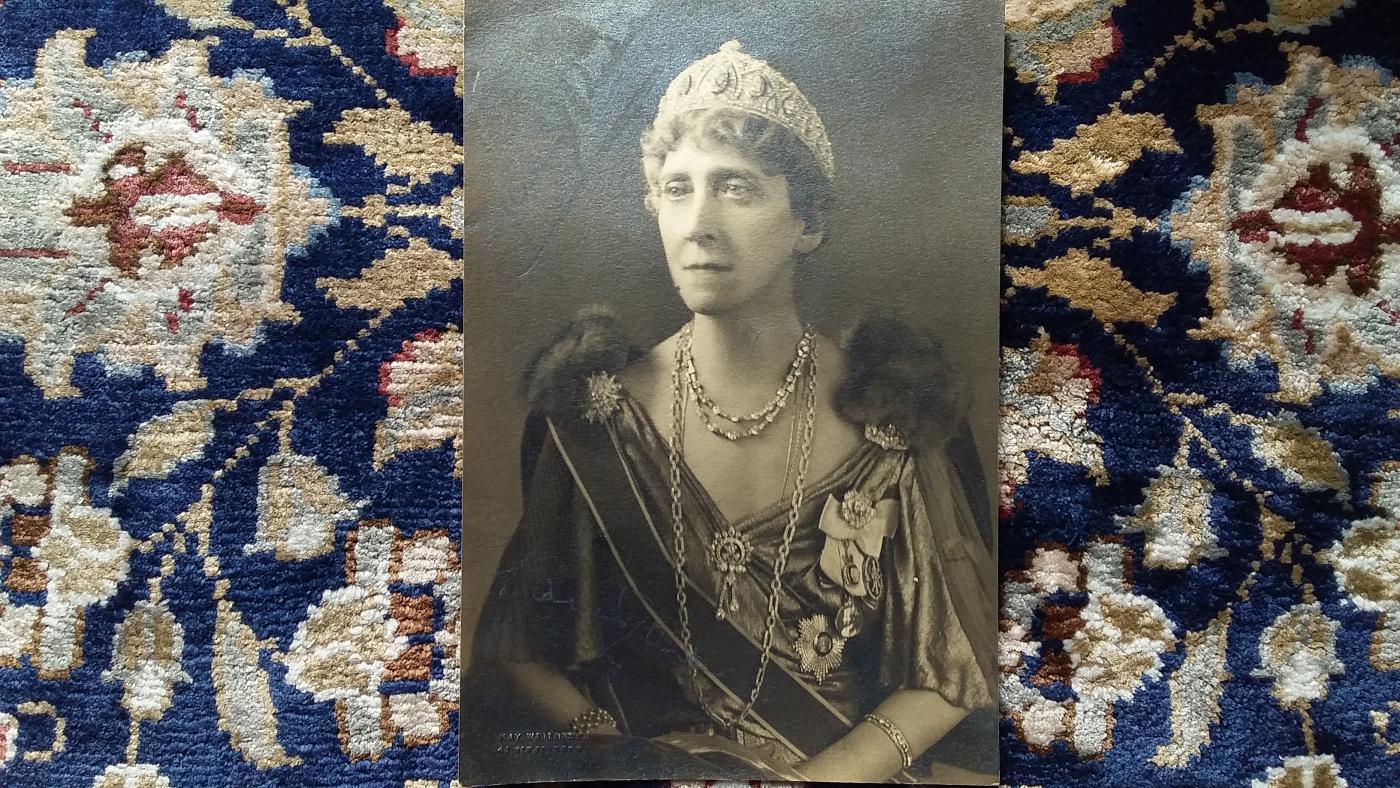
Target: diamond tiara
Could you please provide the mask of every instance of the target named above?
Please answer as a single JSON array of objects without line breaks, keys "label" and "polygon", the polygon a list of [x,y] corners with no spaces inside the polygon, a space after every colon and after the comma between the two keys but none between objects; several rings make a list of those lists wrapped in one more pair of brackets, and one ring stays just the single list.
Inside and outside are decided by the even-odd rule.
[{"label": "diamond tiara", "polygon": [[834,158],[824,125],[813,106],[792,81],[765,62],[741,51],[740,41],[730,39],[716,52],[692,63],[670,83],[658,106],[657,121],[698,109],[731,108],[762,117],[788,128],[811,150],[820,168],[829,181],[834,178]]}]

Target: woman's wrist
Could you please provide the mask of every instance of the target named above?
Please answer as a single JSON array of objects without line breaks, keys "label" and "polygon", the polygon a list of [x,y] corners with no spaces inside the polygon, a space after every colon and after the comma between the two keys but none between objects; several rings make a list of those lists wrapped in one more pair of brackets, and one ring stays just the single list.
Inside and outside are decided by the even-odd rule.
[{"label": "woman's wrist", "polygon": [[873,762],[867,762],[859,756],[855,758],[838,754],[822,752],[807,760],[794,764],[790,768],[796,775],[794,781],[810,783],[835,782],[877,783],[883,782],[899,771],[892,761],[877,759]]},{"label": "woman's wrist", "polygon": [[872,724],[883,732],[898,751],[901,761],[902,767],[907,769],[913,765],[914,754],[908,741],[901,730],[889,719],[877,713],[871,713],[864,716],[863,721]]},{"label": "woman's wrist", "polygon": [[896,775],[909,766],[920,753],[914,749],[919,740],[911,741],[904,728],[893,721],[901,716],[877,712],[865,717],[844,737],[795,767],[810,781],[863,782],[882,782]]},{"label": "woman's wrist", "polygon": [[597,706],[593,706],[577,715],[568,722],[568,730],[575,735],[581,737],[593,734],[616,734],[620,733],[616,720],[607,710]]}]

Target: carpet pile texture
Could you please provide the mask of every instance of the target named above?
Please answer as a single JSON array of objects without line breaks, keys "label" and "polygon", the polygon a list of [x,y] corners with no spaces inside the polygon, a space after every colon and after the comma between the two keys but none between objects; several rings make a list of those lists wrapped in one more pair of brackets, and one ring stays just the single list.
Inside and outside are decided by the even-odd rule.
[{"label": "carpet pile texture", "polygon": [[[444,785],[455,773],[461,452],[462,6],[426,0],[118,0],[106,3],[0,0],[0,784],[65,786]],[[1400,7],[1385,0],[1015,0],[1008,2],[1001,478],[1003,781],[1016,786],[1122,785],[1383,788],[1400,783],[1400,154]]]},{"label": "carpet pile texture", "polygon": [[456,769],[462,226],[461,5],[417,0],[112,0],[108,2],[1,0],[0,5],[0,785],[117,787],[438,784]]},{"label": "carpet pile texture", "polygon": [[1013,785],[1115,785],[1382,788],[1400,782],[1400,252],[1400,5],[1346,0],[1191,1],[1067,0],[1008,3],[1001,459],[1003,780]]}]

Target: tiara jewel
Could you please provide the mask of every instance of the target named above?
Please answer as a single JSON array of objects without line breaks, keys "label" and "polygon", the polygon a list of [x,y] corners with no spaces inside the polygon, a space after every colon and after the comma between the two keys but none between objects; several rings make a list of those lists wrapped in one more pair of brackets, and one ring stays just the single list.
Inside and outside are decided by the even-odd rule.
[{"label": "tiara jewel", "polygon": [[768,119],[789,129],[811,150],[824,175],[830,180],[834,178],[834,158],[824,125],[813,106],[792,81],[765,62],[741,51],[741,43],[731,39],[716,52],[692,63],[670,83],[658,106],[657,121],[699,109],[732,108]]}]

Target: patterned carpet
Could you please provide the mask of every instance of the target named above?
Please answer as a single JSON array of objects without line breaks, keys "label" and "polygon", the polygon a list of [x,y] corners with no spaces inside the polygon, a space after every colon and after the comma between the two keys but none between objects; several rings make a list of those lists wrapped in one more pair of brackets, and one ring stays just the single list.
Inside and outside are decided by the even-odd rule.
[{"label": "patterned carpet", "polygon": [[1195,1],[1067,0],[1009,3],[1002,402],[1002,629],[1003,779],[1012,784],[1388,788],[1400,783],[1400,327],[1400,86],[1400,4],[1346,0]]},{"label": "patterned carpet", "polygon": [[[442,785],[455,771],[461,374],[462,130],[461,4],[431,0],[0,0],[0,784],[25,786]],[[1004,780],[1011,785],[1293,786],[1383,788],[1400,783],[1400,407],[1400,135],[1400,8],[1387,0],[1014,0],[1009,3],[1002,462]]]},{"label": "patterned carpet", "polygon": [[456,770],[461,335],[461,5],[423,0],[222,0],[0,0],[0,784],[18,786],[417,785],[435,785]]}]

